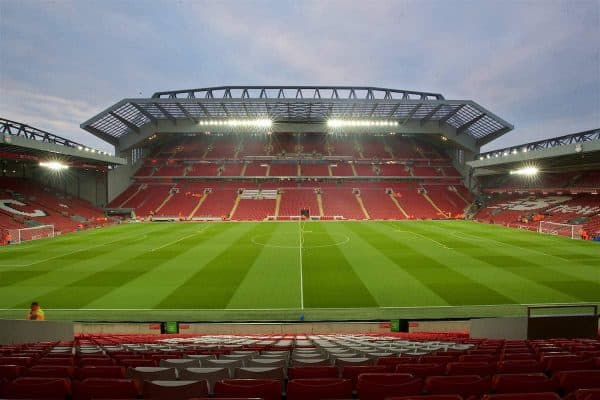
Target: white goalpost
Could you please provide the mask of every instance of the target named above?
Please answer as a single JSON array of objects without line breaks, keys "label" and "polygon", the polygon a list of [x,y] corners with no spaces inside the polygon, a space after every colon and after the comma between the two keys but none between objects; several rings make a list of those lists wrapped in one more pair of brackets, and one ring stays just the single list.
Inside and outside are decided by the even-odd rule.
[{"label": "white goalpost", "polygon": [[541,233],[556,235],[560,235],[570,237],[573,239],[580,239],[580,231],[584,225],[579,225],[558,223],[545,221],[540,221],[538,232]]},{"label": "white goalpost", "polygon": [[55,236],[54,225],[43,225],[39,226],[27,228],[15,229],[10,229],[8,230],[11,236],[11,244],[17,244],[21,243],[25,241],[35,240]]}]

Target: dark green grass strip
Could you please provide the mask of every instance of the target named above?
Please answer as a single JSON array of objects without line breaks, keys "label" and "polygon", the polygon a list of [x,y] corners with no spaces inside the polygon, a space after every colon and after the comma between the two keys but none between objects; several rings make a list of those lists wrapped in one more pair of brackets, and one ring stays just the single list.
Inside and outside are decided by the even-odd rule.
[{"label": "dark green grass strip", "polygon": [[[472,255],[472,257],[507,270],[521,277],[534,282],[551,288],[583,301],[591,301],[596,302],[600,301],[600,285],[594,282],[581,280],[561,272],[527,261],[523,258],[503,255]],[[564,268],[569,268],[566,264]]]},{"label": "dark green grass strip", "polygon": [[335,241],[324,228],[324,224],[318,223],[305,224],[305,229],[313,232],[314,234],[308,233],[304,235],[303,259],[304,295],[304,304],[306,308],[366,307],[374,307],[379,305],[337,246],[321,248],[313,248],[309,246],[318,246],[324,243],[334,243]]},{"label": "dark green grass strip", "polygon": [[[188,279],[184,284],[173,290],[171,294],[158,304],[156,308],[166,308],[179,309],[183,308],[198,309],[220,309],[225,308],[264,247],[252,244],[251,239],[259,232],[268,242],[276,229],[276,224],[256,224],[253,228],[239,238],[235,244],[227,248],[221,253]],[[268,293],[257,293],[257,295],[268,295]]]},{"label": "dark green grass strip", "polygon": [[[540,242],[531,239],[527,241],[511,239],[503,241],[505,235],[498,235],[494,240],[502,244],[498,247],[491,239],[474,240],[469,238],[451,235],[452,231],[438,225],[430,225],[430,229],[436,229],[439,234],[431,235],[431,231],[422,230],[423,225],[411,227],[423,233],[440,239],[452,237],[451,246],[472,243],[477,243],[481,248],[490,247],[495,247],[496,251],[483,254],[472,252],[468,255],[471,257],[506,270],[525,279],[566,294],[574,298],[584,301],[600,302],[600,284],[592,281],[598,277],[590,277],[590,280],[584,280],[543,265],[539,262],[528,261],[528,257],[525,253],[521,256],[508,255],[504,253],[518,251],[517,247],[510,249],[506,246],[515,246],[522,247],[524,252],[535,251],[540,247],[547,253],[549,245],[543,246]],[[578,268],[565,260],[563,268]],[[552,258],[552,254],[548,253],[548,256],[540,255],[541,258]],[[553,259],[554,264],[558,261]],[[520,243],[520,245],[513,244]]]},{"label": "dark green grass strip", "polygon": [[[25,286],[27,285],[25,281],[32,278],[38,278],[77,263],[81,263],[96,258],[100,260],[104,256],[114,252],[116,247],[120,249],[130,244],[139,242],[143,234],[139,237],[131,237],[130,235],[120,240],[106,241],[107,245],[101,245],[95,246],[88,243],[86,247],[92,247],[79,251],[74,250],[71,254],[60,255],[50,260],[36,263],[30,266],[18,267],[12,268],[4,271],[0,270],[0,287],[13,285],[21,282]],[[166,226],[159,230],[166,230]],[[48,281],[49,286],[54,283]],[[14,264],[19,264],[18,259]],[[51,242],[47,244],[51,247]],[[48,257],[53,257],[50,253]]]},{"label": "dark green grass strip", "polygon": [[514,301],[491,288],[475,281],[468,276],[452,269],[425,254],[426,248],[420,249],[414,248],[402,242],[401,238],[393,239],[387,235],[380,232],[366,224],[353,224],[349,226],[353,230],[376,249],[380,251],[401,268],[430,289],[447,302],[452,305],[510,304]]},{"label": "dark green grass strip", "polygon": [[[163,263],[191,249],[201,241],[206,240],[207,236],[191,236],[175,244],[154,252],[146,251],[134,257],[126,259],[109,267],[78,280],[72,282],[67,285],[39,296],[40,301],[54,308],[80,308],[105,295],[115,289],[152,270]],[[25,306],[28,304],[24,303],[19,306]],[[135,239],[126,239],[131,242]]]}]

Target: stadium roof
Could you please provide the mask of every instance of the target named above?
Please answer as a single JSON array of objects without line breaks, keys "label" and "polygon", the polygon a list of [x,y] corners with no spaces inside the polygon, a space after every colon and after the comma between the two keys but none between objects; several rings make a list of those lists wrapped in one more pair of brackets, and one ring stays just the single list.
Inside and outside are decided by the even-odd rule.
[{"label": "stadium roof", "polygon": [[8,158],[11,156],[25,156],[16,158],[38,159],[53,158],[59,158],[65,161],[99,165],[115,165],[126,164],[126,160],[92,148],[26,124],[6,119],[0,118],[0,158]]},{"label": "stadium roof", "polygon": [[[446,100],[442,94],[372,87],[328,86],[225,86],[219,87],[157,92],[150,98],[125,98],[81,124],[82,128],[108,142],[117,146],[125,136],[140,134],[146,126],[154,126],[155,130],[177,132],[179,123],[197,125],[199,121],[210,119],[235,119],[270,118],[275,125],[286,123],[324,123],[329,119],[385,119],[399,122],[399,130],[410,131],[410,126],[422,126],[433,123],[437,127],[444,128],[457,135],[469,135],[477,146],[484,145],[513,129],[512,125],[471,100]],[[159,125],[166,121],[170,126],[158,129]]]},{"label": "stadium roof", "polygon": [[477,174],[505,173],[524,164],[541,166],[546,171],[558,171],[576,168],[600,168],[600,128],[591,130],[519,145],[479,154],[475,160],[466,163],[476,169]]}]

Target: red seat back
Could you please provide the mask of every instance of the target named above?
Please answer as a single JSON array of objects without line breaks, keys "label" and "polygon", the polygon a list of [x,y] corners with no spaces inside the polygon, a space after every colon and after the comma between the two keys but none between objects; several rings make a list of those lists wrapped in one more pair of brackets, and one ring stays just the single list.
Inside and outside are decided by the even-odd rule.
[{"label": "red seat back", "polygon": [[532,374],[503,374],[494,376],[492,383],[492,387],[495,393],[521,393],[544,392],[552,392],[558,389],[555,382],[542,373],[534,373]]},{"label": "red seat back", "polygon": [[69,366],[55,365],[36,365],[25,371],[24,376],[37,377],[60,378],[72,378],[74,371],[73,367]]},{"label": "red seat back", "polygon": [[497,373],[529,373],[542,372],[543,368],[541,364],[536,360],[534,359],[530,359],[526,360],[505,360],[497,362]]},{"label": "red seat back", "polygon": [[86,366],[79,368],[76,372],[76,377],[81,380],[89,378],[106,378],[121,379],[125,378],[125,368],[123,367],[111,365],[112,366]]},{"label": "red seat back", "polygon": [[499,394],[485,395],[481,400],[560,400],[560,396],[558,394],[551,392],[540,392],[538,393],[511,393]]},{"label": "red seat back", "polygon": [[471,375],[469,374],[484,376],[493,374],[495,368],[491,367],[493,366],[487,362],[483,361],[475,361],[471,362],[467,361],[460,362],[452,362],[447,364],[446,369],[446,374],[449,375]]},{"label": "red seat back", "polygon": [[0,365],[0,381],[3,380],[12,380],[18,377],[22,374],[25,369],[24,367],[17,365]]},{"label": "red seat back", "polygon": [[355,385],[360,374],[369,373],[384,373],[388,371],[388,366],[344,366],[342,370],[342,377],[350,380]]},{"label": "red seat back", "polygon": [[478,375],[460,375],[456,376],[431,376],[426,378],[425,385],[425,391],[430,394],[458,394],[464,397],[475,396],[479,396],[489,392],[491,388],[491,381],[489,377],[481,377]]},{"label": "red seat back", "polygon": [[422,392],[423,382],[421,378],[414,378],[411,374],[388,373],[367,373],[359,375],[357,385],[357,391],[361,400],[383,400],[393,395],[399,396],[404,395],[417,395]]},{"label": "red seat back", "polygon": [[273,379],[227,379],[215,383],[214,392],[217,397],[222,397],[227,396],[232,397],[237,396],[258,397],[264,400],[279,400],[281,396],[281,382]]},{"label": "red seat back", "polygon": [[353,387],[351,381],[347,379],[333,378],[326,378],[324,379],[298,379],[289,381],[287,388],[287,400],[307,400],[351,398]]},{"label": "red seat back", "polygon": [[299,379],[324,378],[338,378],[338,371],[337,367],[331,366],[309,366],[305,367],[292,367],[288,369],[288,380]]},{"label": "red seat back", "polygon": [[2,390],[2,397],[9,398],[22,398],[55,399],[63,399],[69,394],[71,389],[69,379],[51,378],[27,377],[20,377],[6,384]]},{"label": "red seat back", "polygon": [[444,364],[428,363],[420,363],[416,364],[397,364],[395,372],[402,373],[408,373],[418,377],[423,377],[437,375],[443,375],[445,372],[445,368],[446,368]]},{"label": "red seat back", "polygon": [[574,371],[562,371],[557,373],[556,376],[561,389],[566,394],[578,389],[593,388],[600,388],[600,370],[578,370]]},{"label": "red seat back", "polygon": [[87,378],[80,382],[75,382],[73,386],[73,400],[109,399],[107,398],[118,399],[135,399],[139,393],[139,389],[135,381],[128,379],[93,378]]}]

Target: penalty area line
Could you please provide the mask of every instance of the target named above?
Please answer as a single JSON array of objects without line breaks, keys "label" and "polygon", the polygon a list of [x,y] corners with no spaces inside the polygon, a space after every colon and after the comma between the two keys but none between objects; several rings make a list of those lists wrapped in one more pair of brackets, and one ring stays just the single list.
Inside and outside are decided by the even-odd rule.
[{"label": "penalty area line", "polygon": [[439,245],[447,249],[452,250],[454,250],[450,247],[449,247],[442,243],[434,239],[432,239],[426,236],[415,232],[403,230],[396,229],[396,232],[406,233],[424,238],[425,239],[434,242]]}]

